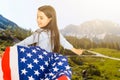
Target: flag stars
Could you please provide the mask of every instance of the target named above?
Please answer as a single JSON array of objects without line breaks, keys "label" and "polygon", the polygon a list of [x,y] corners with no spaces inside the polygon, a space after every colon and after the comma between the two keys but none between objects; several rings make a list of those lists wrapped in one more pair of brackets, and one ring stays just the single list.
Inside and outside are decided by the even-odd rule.
[{"label": "flag stars", "polygon": [[28,80],[35,80],[32,76],[28,76]]},{"label": "flag stars", "polygon": [[60,58],[58,57],[56,58],[54,59],[57,60]]},{"label": "flag stars", "polygon": [[41,59],[43,59],[43,56],[41,55],[37,56]]},{"label": "flag stars", "polygon": [[26,75],[27,72],[25,68],[24,69],[20,71],[23,73],[20,73]]},{"label": "flag stars", "polygon": [[38,52],[34,49],[31,51],[34,53]]},{"label": "flag stars", "polygon": [[38,76],[40,75],[38,74],[40,74],[38,70],[34,70],[34,74]]},{"label": "flag stars", "polygon": [[73,74],[71,73],[73,72],[69,71],[70,74]]},{"label": "flag stars", "polygon": [[45,61],[45,65],[48,66],[48,61]]},{"label": "flag stars", "polygon": [[38,50],[40,50],[40,48],[35,48]]},{"label": "flag stars", "polygon": [[28,65],[27,69],[28,68],[32,69],[33,67],[34,66],[30,63],[31,64],[26,64]]},{"label": "flag stars", "polygon": [[55,71],[56,73],[59,69],[56,67],[52,69]]},{"label": "flag stars", "polygon": [[64,64],[61,62],[59,62],[58,65],[62,66]]},{"label": "flag stars", "polygon": [[69,72],[67,71],[63,71],[67,74],[69,74]]},{"label": "flag stars", "polygon": [[28,60],[24,58],[26,57],[20,58],[22,60],[20,61],[24,63]]},{"label": "flag stars", "polygon": [[55,57],[58,55],[54,54],[54,58]]},{"label": "flag stars", "polygon": [[54,74],[52,72],[48,75],[53,76],[54,76]]},{"label": "flag stars", "polygon": [[64,67],[66,67],[66,69],[70,69],[70,67],[68,65]]},{"label": "flag stars", "polygon": [[43,65],[39,67],[41,68],[40,69],[43,71],[45,70],[43,69],[45,69]]},{"label": "flag stars", "polygon": [[51,65],[54,66],[57,64],[55,63],[53,64]]},{"label": "flag stars", "polygon": [[52,80],[55,80],[53,79],[57,76],[55,74],[52,78]]},{"label": "flag stars", "polygon": [[27,57],[31,58],[32,56],[30,52],[29,54],[28,52]]},{"label": "flag stars", "polygon": [[24,48],[20,48],[20,51],[23,52],[26,50]]},{"label": "flag stars", "polygon": [[64,57],[62,60],[63,61],[67,61]]},{"label": "flag stars", "polygon": [[38,64],[39,61],[37,59],[33,59],[33,62],[37,64]]},{"label": "flag stars", "polygon": [[43,54],[47,55],[47,52],[43,52]]},{"label": "flag stars", "polygon": [[[60,75],[65,74],[67,75],[72,74],[70,70],[70,66],[68,65],[66,61],[67,61],[67,58],[61,55],[57,54],[53,54],[46,51],[39,48],[38,49],[35,47],[26,48],[24,47],[18,47],[19,50],[17,51],[22,54],[18,54],[18,57],[19,65],[22,65],[19,67],[20,75],[19,73],[20,79],[23,79],[24,76],[25,80],[38,80],[36,79],[43,80],[54,80]],[[63,72],[63,73],[61,72],[57,77],[56,74],[57,72],[61,71],[62,68]],[[46,56],[49,54],[51,56]],[[42,75],[44,74],[44,79]],[[49,66],[50,63],[51,67],[49,67]],[[47,69],[49,68],[50,68],[51,69]],[[48,72],[50,73],[45,73]]]}]

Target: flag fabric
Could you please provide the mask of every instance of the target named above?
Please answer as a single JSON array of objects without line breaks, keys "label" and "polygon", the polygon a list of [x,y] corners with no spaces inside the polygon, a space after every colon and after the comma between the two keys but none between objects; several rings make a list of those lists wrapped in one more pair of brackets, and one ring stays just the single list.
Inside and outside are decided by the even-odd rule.
[{"label": "flag fabric", "polygon": [[70,80],[71,78],[71,69],[68,63],[68,61],[66,57],[58,53],[48,52],[45,50],[37,46],[35,47],[30,46],[32,47],[16,46],[12,46],[14,47],[7,47],[3,56],[1,60],[0,58],[0,80]]},{"label": "flag fabric", "polygon": [[[3,80],[3,76],[2,78],[3,74],[1,67],[1,64],[0,67],[0,80]],[[0,65],[1,63],[1,57],[0,59]]]}]

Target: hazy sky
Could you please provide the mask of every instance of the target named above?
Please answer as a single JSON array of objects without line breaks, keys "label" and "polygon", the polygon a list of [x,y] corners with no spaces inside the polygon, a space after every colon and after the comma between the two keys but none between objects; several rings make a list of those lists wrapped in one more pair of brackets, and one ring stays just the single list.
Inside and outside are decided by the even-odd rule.
[{"label": "hazy sky", "polygon": [[79,25],[84,22],[87,21],[96,19],[109,20],[113,21],[119,24],[120,24],[120,0],[0,0],[0,14],[16,23],[21,27],[34,30],[38,28],[36,21],[36,15],[37,9],[39,6],[46,5],[51,5],[55,8],[57,15],[57,20],[58,24],[60,30],[61,29],[70,24]]}]

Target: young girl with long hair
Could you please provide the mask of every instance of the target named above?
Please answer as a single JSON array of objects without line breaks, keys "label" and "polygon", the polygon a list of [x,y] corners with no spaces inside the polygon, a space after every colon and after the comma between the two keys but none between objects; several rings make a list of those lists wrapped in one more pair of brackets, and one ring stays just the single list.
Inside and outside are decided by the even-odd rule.
[{"label": "young girl with long hair", "polygon": [[52,6],[46,5],[45,6],[39,7],[37,13],[37,21],[39,29],[36,30],[33,34],[22,41],[14,45],[18,45],[29,46],[27,45],[36,44],[34,45],[39,46],[44,49],[51,52],[51,51],[54,52],[59,52],[60,46],[60,45],[66,49],[70,50],[78,55],[82,54],[83,50],[74,48],[59,32],[57,24],[56,14],[55,10]]},{"label": "young girl with long hair", "polygon": [[[70,50],[78,55],[81,55],[83,51],[84,50],[74,48],[60,33],[58,29],[56,15],[56,13],[53,7],[48,5],[44,5],[46,6],[39,7],[37,13],[37,22],[39,27],[40,28],[36,30],[33,34],[22,41],[14,45],[15,46],[19,45],[22,46],[30,46],[34,44],[35,46],[39,46],[43,49],[44,49],[49,52],[58,53],[59,53],[60,45],[64,47],[66,49]],[[57,60],[56,61],[54,65],[56,65],[55,68],[49,70],[53,70],[54,72],[58,71],[59,72],[57,67],[58,67],[59,65],[61,70],[62,68],[64,73],[64,69],[68,70],[69,75],[71,75],[69,66],[65,66],[63,65],[68,65],[68,63],[66,59],[58,54],[59,58],[60,57],[62,58],[58,60],[63,60],[63,64],[61,61],[58,62],[57,58],[54,60],[53,61]],[[68,80],[71,78],[68,78],[68,76],[60,74],[63,76],[61,76],[56,80]],[[6,58],[5,55],[3,55],[3,62]],[[49,64],[53,66],[50,67],[50,68],[55,66],[52,65],[53,64]],[[7,54],[6,51],[5,53]],[[67,74],[66,71],[65,73]],[[50,76],[52,75],[51,73]],[[49,79],[44,79],[47,80]],[[1,61],[1,57],[0,59]],[[24,64],[23,66],[25,66]],[[54,75],[53,77],[55,77]],[[64,66],[61,66],[62,65]]]}]

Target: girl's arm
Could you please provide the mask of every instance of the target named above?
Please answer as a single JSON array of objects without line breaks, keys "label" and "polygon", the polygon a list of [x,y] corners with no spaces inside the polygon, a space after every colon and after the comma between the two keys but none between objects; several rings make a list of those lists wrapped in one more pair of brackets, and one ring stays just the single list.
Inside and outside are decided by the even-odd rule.
[{"label": "girl's arm", "polygon": [[77,49],[72,46],[62,35],[61,33],[60,35],[60,44],[66,49],[70,50],[75,53],[75,54],[80,55],[84,52],[83,51],[82,49]]},{"label": "girl's arm", "polygon": [[[32,35],[28,37],[22,41],[20,41],[20,42],[15,44],[14,46],[20,45],[23,46],[27,46],[36,42],[37,42],[36,39],[33,39],[34,35],[35,34]],[[4,52],[5,51],[1,52],[0,53],[0,58],[3,56]],[[36,37],[35,36],[35,38],[36,38]]]},{"label": "girl's arm", "polygon": [[80,56],[84,51],[83,49],[79,49],[73,48],[70,50]]},{"label": "girl's arm", "polygon": [[30,36],[21,41],[20,42],[15,44],[15,45],[28,46],[29,45],[37,42],[37,38],[36,40],[37,36],[36,38],[37,33],[35,33]]}]

